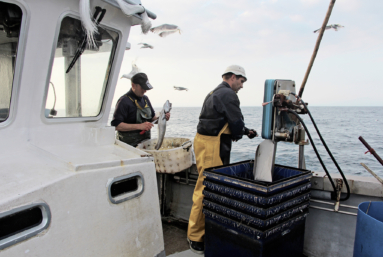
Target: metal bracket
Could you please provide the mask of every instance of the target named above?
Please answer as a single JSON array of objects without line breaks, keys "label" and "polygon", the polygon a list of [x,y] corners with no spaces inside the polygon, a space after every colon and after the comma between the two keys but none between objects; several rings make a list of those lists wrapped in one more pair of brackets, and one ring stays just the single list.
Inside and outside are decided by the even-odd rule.
[{"label": "metal bracket", "polygon": [[337,192],[337,197],[334,209],[335,212],[338,212],[339,210],[340,205],[340,201],[341,193],[343,185],[343,180],[341,179],[336,179],[337,185],[337,189],[336,194]]}]

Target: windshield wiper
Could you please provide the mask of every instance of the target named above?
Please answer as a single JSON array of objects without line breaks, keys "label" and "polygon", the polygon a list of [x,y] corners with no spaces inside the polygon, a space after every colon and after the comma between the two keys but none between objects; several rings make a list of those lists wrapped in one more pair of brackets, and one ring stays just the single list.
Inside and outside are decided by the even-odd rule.
[{"label": "windshield wiper", "polygon": [[[81,56],[85,49],[87,44],[87,37],[86,32],[83,37],[82,42],[77,49],[75,55],[72,60],[66,72],[67,73],[71,70],[78,59]],[[96,26],[100,25],[99,24],[102,20],[106,12],[106,9],[102,9],[101,7],[97,6],[96,5],[96,10],[93,16],[93,18],[96,22]],[[97,20],[97,18],[99,14],[100,14],[99,18]],[[100,13],[101,12],[101,15]]]}]

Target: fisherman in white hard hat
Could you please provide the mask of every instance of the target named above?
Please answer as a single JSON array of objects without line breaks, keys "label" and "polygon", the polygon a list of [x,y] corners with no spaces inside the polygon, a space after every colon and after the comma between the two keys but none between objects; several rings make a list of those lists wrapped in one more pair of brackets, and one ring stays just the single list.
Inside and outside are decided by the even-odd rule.
[{"label": "fisherman in white hard hat", "polygon": [[246,74],[244,68],[238,65],[232,65],[227,67],[222,76],[223,82],[207,95],[202,108],[197,129],[197,133],[194,140],[194,148],[197,167],[199,175],[193,194],[193,205],[190,215],[187,236],[191,250],[196,253],[200,254],[204,253],[204,244],[203,240],[205,232],[205,220],[202,211],[202,204],[203,196],[202,192],[204,188],[203,183],[204,178],[202,174],[203,170],[210,167],[229,164],[232,141],[237,141],[241,139],[243,135],[247,135],[250,139],[258,135],[255,130],[246,128],[240,106],[240,102],[237,95],[238,91],[243,88],[243,84],[247,81]]}]

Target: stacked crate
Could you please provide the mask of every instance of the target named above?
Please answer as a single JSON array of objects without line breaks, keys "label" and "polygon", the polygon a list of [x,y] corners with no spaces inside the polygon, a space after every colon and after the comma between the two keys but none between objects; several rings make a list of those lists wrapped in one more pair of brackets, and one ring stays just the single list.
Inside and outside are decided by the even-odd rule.
[{"label": "stacked crate", "polygon": [[301,256],[303,251],[304,227],[309,205],[311,183],[310,179],[312,175],[310,171],[277,165],[274,167],[273,182],[253,181],[253,161],[246,161],[207,169],[202,173],[206,177],[204,181],[205,188],[203,192],[204,196],[204,205],[203,212],[206,218],[205,249],[205,257],[222,256],[260,257]]}]

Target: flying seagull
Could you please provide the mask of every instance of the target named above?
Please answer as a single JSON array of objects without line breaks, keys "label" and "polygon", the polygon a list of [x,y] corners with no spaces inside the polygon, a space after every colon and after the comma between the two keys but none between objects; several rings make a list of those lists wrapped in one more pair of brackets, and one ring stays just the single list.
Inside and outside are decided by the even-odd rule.
[{"label": "flying seagull", "polygon": [[151,28],[150,30],[151,32],[159,34],[160,37],[165,37],[171,34],[178,32],[181,34],[181,30],[180,29],[177,25],[169,24],[164,24],[159,26]]},{"label": "flying seagull", "polygon": [[141,72],[141,71],[137,66],[134,61],[132,64],[132,68],[131,72],[127,74],[123,74],[121,78],[125,78],[130,79],[136,74]]},{"label": "flying seagull", "polygon": [[151,45],[146,43],[140,43],[137,45],[142,45],[141,48],[148,48],[152,49],[155,48]]},{"label": "flying seagull", "polygon": [[[338,31],[338,29],[345,27],[339,24],[331,24],[333,25],[329,25],[325,27],[325,30],[335,29],[333,30]],[[316,33],[320,31],[320,29],[318,29],[313,32],[314,33]]]},{"label": "flying seagull", "polygon": [[184,87],[178,87],[174,86],[174,89],[180,91],[184,91],[182,90],[188,91],[188,89]]}]

